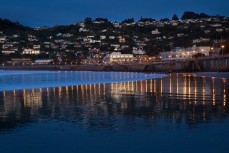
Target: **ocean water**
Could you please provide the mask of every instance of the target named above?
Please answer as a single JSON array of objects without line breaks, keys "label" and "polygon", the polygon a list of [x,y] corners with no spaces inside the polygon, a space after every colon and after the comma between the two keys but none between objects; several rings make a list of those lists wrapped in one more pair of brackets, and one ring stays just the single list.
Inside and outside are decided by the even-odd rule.
[{"label": "ocean water", "polygon": [[102,72],[80,71],[27,71],[0,71],[0,91],[11,90],[26,89],[39,88],[52,87],[76,85],[98,83],[105,83],[122,82],[138,80],[143,80],[155,78],[160,78],[166,76],[165,74],[148,74],[144,73],[122,72]]},{"label": "ocean water", "polygon": [[[227,141],[229,136],[229,80],[217,78],[196,77],[186,74],[171,74],[163,77],[137,80],[133,80],[125,82],[113,82],[109,83],[101,82],[93,82],[85,84],[48,87],[44,88],[37,88],[37,86],[27,89],[0,91],[0,152],[9,153],[15,152],[32,153],[39,153],[43,152],[54,153],[89,153],[93,152],[104,153],[115,153],[119,152],[132,153],[148,152],[165,153],[196,153],[203,152],[214,153],[218,152],[223,153],[228,153]],[[89,73],[93,79],[93,73]]]}]

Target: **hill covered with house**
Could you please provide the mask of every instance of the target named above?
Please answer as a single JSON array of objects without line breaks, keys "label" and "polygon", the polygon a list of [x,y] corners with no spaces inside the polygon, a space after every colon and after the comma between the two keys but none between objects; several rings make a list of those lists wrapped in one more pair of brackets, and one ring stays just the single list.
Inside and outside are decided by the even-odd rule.
[{"label": "hill covered with house", "polygon": [[174,14],[171,19],[166,18],[159,21],[151,18],[142,18],[136,22],[133,18],[125,20],[121,22],[113,22],[103,18],[98,18],[94,19],[90,18],[85,18],[84,21],[64,26],[59,25],[52,27],[38,27],[34,28],[26,27],[17,22],[16,23],[6,19],[0,19],[0,53],[1,63],[9,60],[12,58],[30,58],[34,60],[39,59],[53,59],[62,62],[73,62],[85,59],[89,59],[96,62],[100,60],[108,54],[115,52],[119,52],[136,56],[155,56],[168,51],[174,50],[174,48],[189,48],[193,46],[208,46],[217,50],[221,53],[220,49],[223,44],[224,48],[223,54],[229,53],[229,17],[219,16],[210,16],[203,13],[185,12],[180,19]]}]

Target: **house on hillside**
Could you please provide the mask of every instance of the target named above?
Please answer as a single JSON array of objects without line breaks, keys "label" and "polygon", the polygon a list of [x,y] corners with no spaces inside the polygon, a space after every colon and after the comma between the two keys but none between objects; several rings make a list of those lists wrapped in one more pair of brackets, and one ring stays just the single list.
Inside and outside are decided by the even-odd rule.
[{"label": "house on hillside", "polygon": [[161,33],[157,30],[159,29],[154,29],[156,30],[152,30],[151,33],[152,35],[156,35]]}]

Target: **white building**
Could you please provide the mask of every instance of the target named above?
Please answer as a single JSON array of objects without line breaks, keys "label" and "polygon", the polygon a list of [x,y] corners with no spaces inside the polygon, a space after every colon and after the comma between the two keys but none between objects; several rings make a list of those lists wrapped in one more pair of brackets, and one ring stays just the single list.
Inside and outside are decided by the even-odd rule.
[{"label": "white building", "polygon": [[145,53],[144,49],[142,48],[144,47],[133,47],[132,53],[136,55],[144,55]]},{"label": "white building", "polygon": [[38,60],[34,60],[36,61],[33,63],[31,64],[36,65],[44,65],[51,64],[53,61],[53,59],[40,59]]},{"label": "white building", "polygon": [[24,49],[22,53],[22,54],[26,54],[35,55],[40,54],[40,50],[36,49]]},{"label": "white building", "polygon": [[40,45],[33,45],[33,49],[40,49]]},{"label": "white building", "polygon": [[73,37],[73,34],[69,33],[66,33],[61,36],[67,38]]},{"label": "white building", "polygon": [[6,37],[0,37],[0,43],[4,43],[6,41]]},{"label": "white building", "polygon": [[86,29],[81,27],[79,30],[79,32],[88,32],[89,30],[90,29]]},{"label": "white building", "polygon": [[103,36],[100,36],[101,41],[102,40],[106,39],[106,36],[102,35]]},{"label": "white building", "polygon": [[109,39],[114,40],[115,38],[115,36],[109,36]]},{"label": "white building", "polygon": [[205,56],[209,56],[210,48],[210,46],[200,46],[198,47],[194,45],[193,47],[185,48],[178,48],[178,47],[171,51],[165,52],[162,53],[162,60],[172,60],[187,59],[191,59],[193,55],[198,54],[196,53],[201,53],[205,55]]},{"label": "white building", "polygon": [[156,30],[152,30],[151,33],[154,35],[160,34],[161,33],[157,30],[159,29],[154,29]]},{"label": "white building", "polygon": [[120,50],[120,46],[122,45],[119,44],[112,44],[109,46],[114,47],[114,49],[115,51]]},{"label": "white building", "polygon": [[13,48],[13,44],[3,44],[2,47],[2,49],[8,49]]},{"label": "white building", "polygon": [[110,63],[115,62],[120,63],[129,62],[133,61],[134,57],[133,58],[133,54],[122,54],[119,52],[114,52],[110,54],[108,54],[103,58],[103,62],[106,63]]}]

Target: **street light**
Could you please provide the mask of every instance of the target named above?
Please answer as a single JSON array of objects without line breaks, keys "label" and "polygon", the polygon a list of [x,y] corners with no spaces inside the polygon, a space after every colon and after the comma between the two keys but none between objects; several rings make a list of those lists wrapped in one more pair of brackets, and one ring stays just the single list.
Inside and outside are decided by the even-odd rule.
[{"label": "street light", "polygon": [[222,56],[223,54],[223,50],[225,46],[223,45],[221,46],[222,50]]}]

